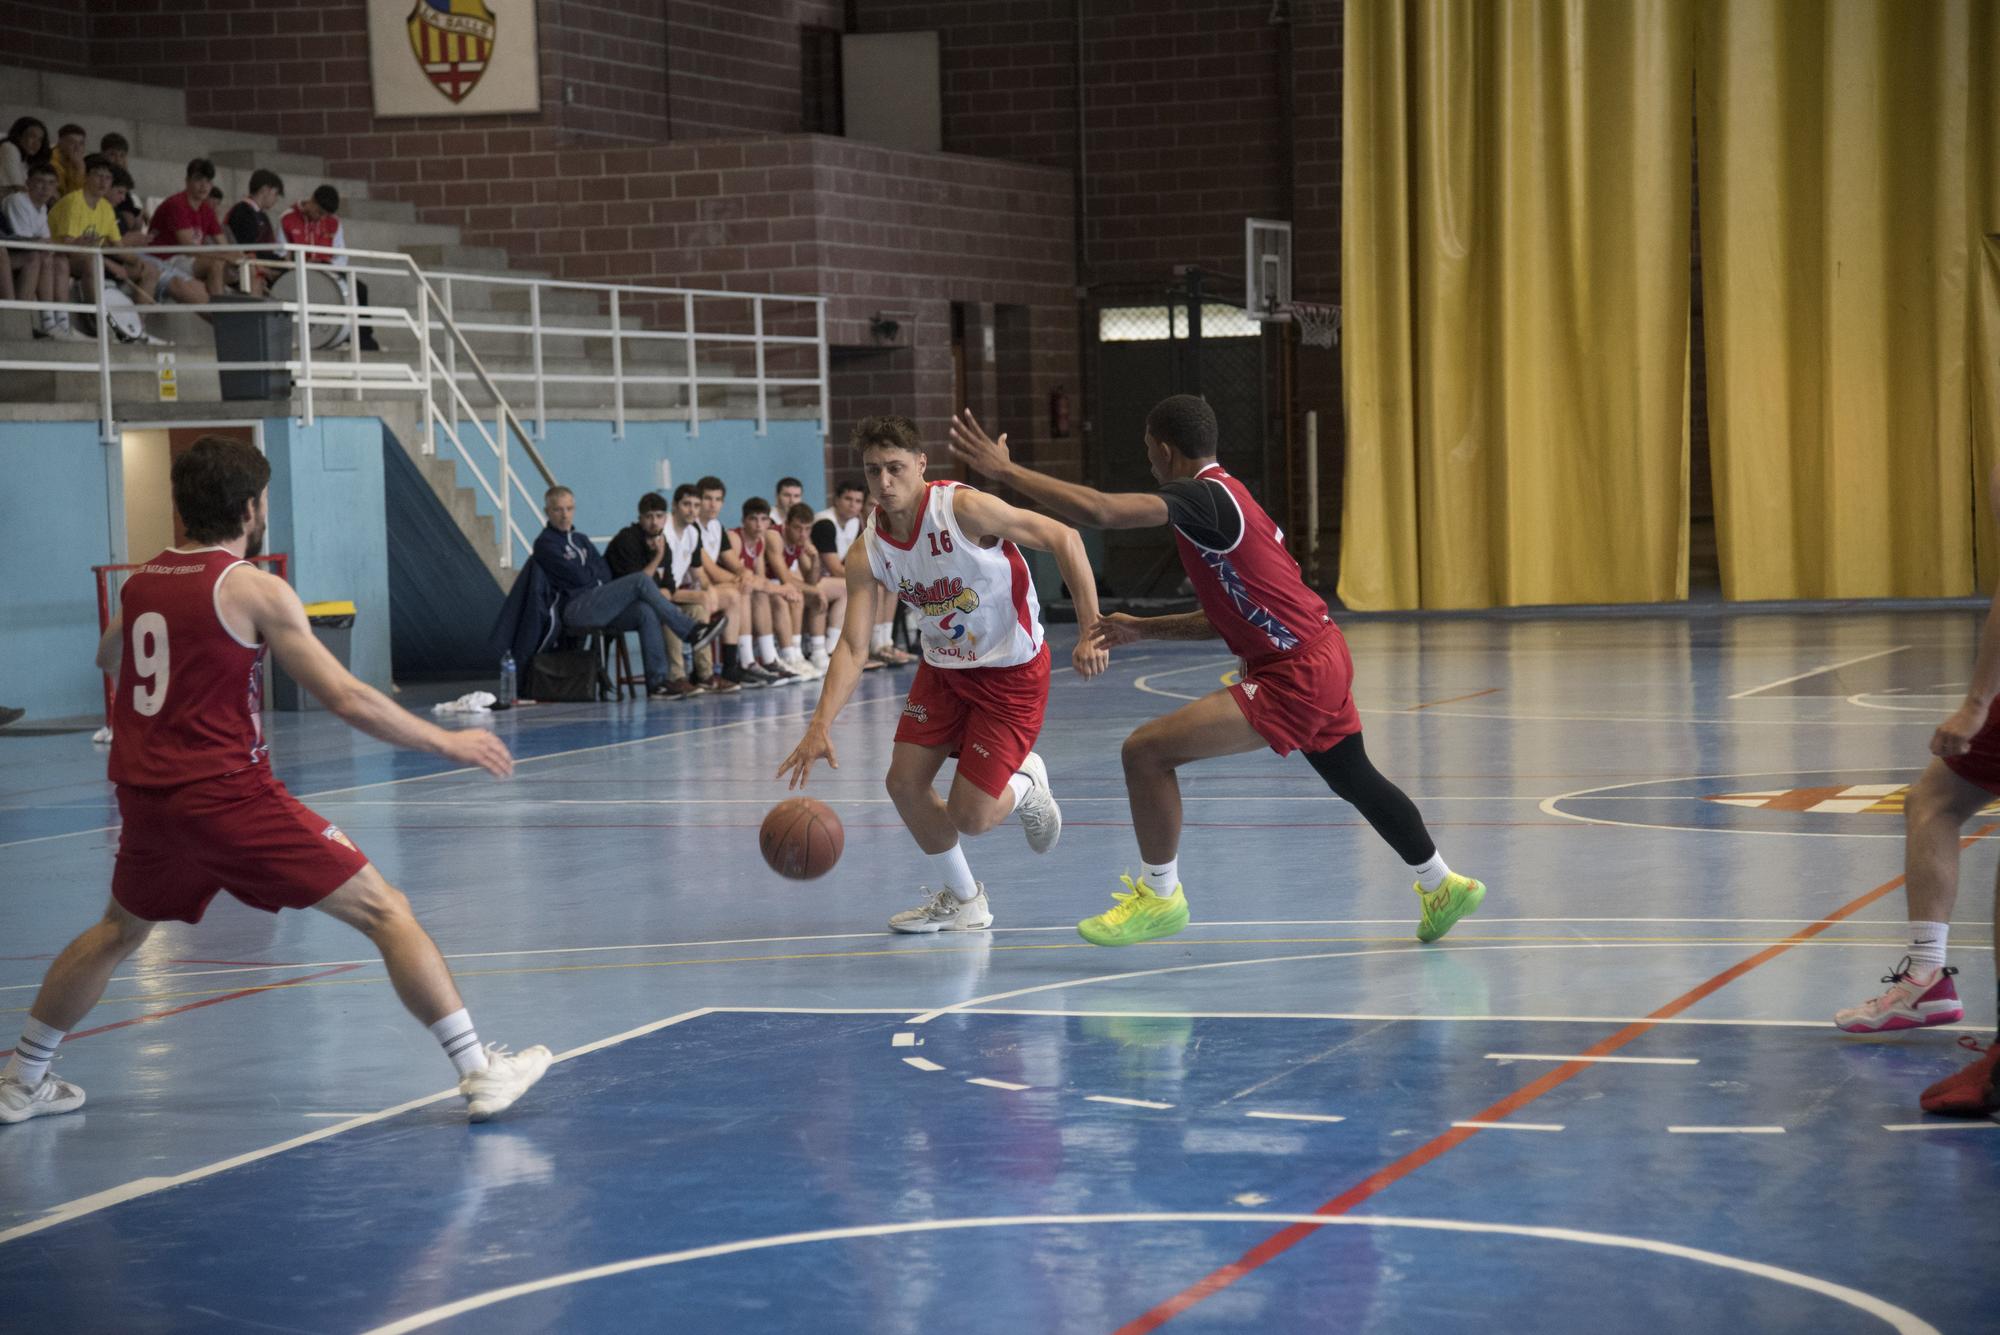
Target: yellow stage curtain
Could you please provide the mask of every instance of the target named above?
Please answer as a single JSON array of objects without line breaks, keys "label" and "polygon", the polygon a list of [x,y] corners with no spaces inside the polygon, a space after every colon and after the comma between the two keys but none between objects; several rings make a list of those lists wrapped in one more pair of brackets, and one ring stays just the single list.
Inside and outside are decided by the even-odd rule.
[{"label": "yellow stage curtain", "polygon": [[1342,281],[1347,439],[1339,595],[1355,609],[1655,601],[1686,596],[1687,409],[1693,18],[1689,0],[1352,0],[1346,5]]},{"label": "yellow stage curtain", "polygon": [[[1981,293],[1990,293],[1982,233],[2000,229],[1995,203],[1995,5],[1986,0],[1700,0],[1697,23],[1697,127],[1710,434],[1723,591],[1731,599],[1951,596],[1972,591],[1975,457],[1968,375]],[[1993,457],[1991,416],[1985,418],[1986,455]]]},{"label": "yellow stage curtain", "polygon": [[1985,234],[1975,253],[1975,270],[1979,279],[1973,289],[1972,398],[1974,455],[1980,505],[1976,511],[1975,544],[1980,589],[1989,590],[2000,584],[2000,529],[1993,523],[1986,489],[1994,469],[2000,468],[2000,4],[1975,5],[1973,19],[1969,165],[1973,182],[1968,192],[1974,212],[1973,232]]}]

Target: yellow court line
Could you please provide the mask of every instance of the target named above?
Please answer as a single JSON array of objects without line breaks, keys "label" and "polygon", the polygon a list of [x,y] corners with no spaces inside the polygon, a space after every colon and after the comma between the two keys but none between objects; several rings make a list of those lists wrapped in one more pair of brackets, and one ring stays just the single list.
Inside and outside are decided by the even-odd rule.
[{"label": "yellow court line", "polygon": [[[1003,951],[1095,951],[1103,948],[1081,941],[1070,943],[1026,943],[1003,945],[808,953],[692,960],[631,961],[454,971],[455,978],[485,977],[849,958],[928,958],[941,953],[989,953]],[[1593,944],[1712,945],[1770,944],[1783,938],[1666,936],[1581,938],[1571,935],[1466,937],[1464,944],[1560,943],[1586,947]],[[1237,938],[1196,941],[1171,940],[1176,946],[1335,944],[1375,944],[1410,945],[1415,939],[1407,935],[1376,936]],[[219,995],[244,989],[221,988],[101,998],[98,1005],[149,1004]],[[376,976],[336,978],[254,988],[292,992],[310,988],[388,983],[387,974]],[[1889,948],[1905,944],[1901,939],[1850,938],[1798,942],[1802,945],[1843,947],[1874,946]],[[0,1008],[0,1014],[25,1013],[29,1007]],[[1965,942],[1962,949],[1985,949],[1981,942]],[[1169,944],[1169,940],[1141,944],[1158,948]],[[1452,950],[1451,944],[1437,947],[1438,954]]]}]

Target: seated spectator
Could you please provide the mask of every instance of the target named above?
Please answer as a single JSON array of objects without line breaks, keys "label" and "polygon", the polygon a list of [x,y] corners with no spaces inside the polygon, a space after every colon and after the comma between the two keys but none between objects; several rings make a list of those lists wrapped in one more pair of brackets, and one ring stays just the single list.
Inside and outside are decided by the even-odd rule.
[{"label": "seated spectator", "polygon": [[778,577],[782,566],[771,530],[769,501],[753,496],[743,503],[741,526],[731,531],[732,547],[723,554],[721,564],[734,575],[747,598],[754,636],[755,663],[763,672],[784,683],[807,680],[811,674],[794,669],[790,661],[797,657],[796,632],[797,617],[803,610],[803,593]]},{"label": "seated spectator", "polygon": [[[43,162],[28,169],[27,188],[6,196],[0,207],[9,236],[28,241],[50,241],[47,211],[56,191],[55,168]],[[53,303],[67,299],[70,273],[66,255],[42,249],[10,248],[9,260],[14,286],[20,300]],[[74,342],[89,340],[72,328],[66,311],[44,309],[34,312],[33,337]]]},{"label": "seated spectator", "polygon": [[129,142],[123,135],[115,132],[108,132],[101,138],[99,152],[118,170],[129,170]]},{"label": "seated spectator", "polygon": [[[262,168],[253,171],[249,180],[246,197],[231,208],[225,219],[225,225],[233,238],[248,249],[250,259],[274,262],[282,258],[277,248],[277,235],[267,211],[277,203],[284,191],[283,181],[276,173]],[[260,264],[249,264],[250,292],[261,297],[267,293],[273,272]]]},{"label": "seated spectator", "polygon": [[[121,244],[129,248],[150,244],[150,229],[144,212],[135,198],[136,188],[132,176],[125,169],[114,166],[112,170],[112,186],[109,196],[119,227]],[[126,289],[139,305],[156,304],[156,290],[163,273],[159,261],[143,253],[129,250],[119,258],[126,271]]]},{"label": "seated spectator", "polygon": [[[777,678],[758,667],[754,660],[754,631],[749,598],[737,575],[721,564],[721,557],[731,548],[731,538],[720,517],[726,495],[726,485],[717,477],[707,475],[694,484],[698,494],[695,524],[700,536],[699,576],[704,586],[728,595],[731,618],[725,637],[722,679],[740,687],[756,688],[771,685]],[[746,631],[752,635],[751,648],[745,649],[741,640]]]},{"label": "seated spectator", "polygon": [[781,525],[789,514],[792,507],[803,502],[803,485],[799,479],[790,476],[780,478],[774,486],[773,523]]},{"label": "seated spectator", "polygon": [[[346,249],[344,229],[338,217],[340,199],[337,189],[323,183],[306,199],[296,202],[279,222],[286,242],[292,245]],[[343,270],[349,265],[347,255],[308,254],[306,258],[316,264],[326,264]],[[360,346],[363,351],[381,351],[372,326],[364,323],[360,330]],[[362,307],[370,304],[367,282],[353,276],[355,299]],[[341,273],[333,275],[345,296],[350,275]]]},{"label": "seated spectator", "polygon": [[[691,605],[690,593],[699,594],[707,615],[721,612],[728,615],[724,649],[732,661],[740,647],[739,638],[738,592],[733,586],[709,583],[703,571],[708,564],[703,553],[699,487],[694,484],[681,484],[675,492],[666,535],[670,550],[678,555],[675,600]],[[694,672],[690,680],[698,687],[718,694],[739,690],[739,684],[714,667],[711,648],[694,653]]]},{"label": "seated spectator", "polygon": [[[684,555],[676,551],[665,534],[669,525],[667,500],[655,492],[648,492],[639,499],[637,520],[618,532],[605,547],[605,561],[615,579],[639,572],[648,576],[669,600],[685,607],[687,601],[677,596],[678,576],[687,569]],[[668,680],[662,696],[678,698],[700,693],[688,680],[683,643],[671,629],[664,629]],[[695,602],[703,608],[702,621],[713,613],[698,594]]]},{"label": "seated spectator", "polygon": [[81,126],[72,123],[61,126],[50,162],[58,172],[58,199],[83,188],[86,135]]},{"label": "seated spectator", "polygon": [[0,141],[0,198],[27,187],[28,172],[33,166],[48,162],[51,154],[46,124],[31,116],[22,116],[14,122],[4,141]]},{"label": "seated spectator", "polygon": [[[157,247],[215,244],[227,240],[209,201],[216,169],[209,160],[197,157],[187,164],[184,191],[161,202],[151,220],[151,244]],[[215,253],[156,253],[162,272],[158,288],[175,301],[193,305],[205,304],[225,289],[227,258]]]},{"label": "seated spectator", "polygon": [[[845,563],[849,550],[861,531],[867,495],[865,485],[849,478],[836,486],[832,506],[814,514],[811,538],[825,572],[825,579],[842,582],[844,594]],[[826,646],[829,652],[837,645],[843,626],[841,617],[831,617],[828,624]],[[888,665],[871,656],[863,661],[863,670],[878,670]]]},{"label": "seated spectator", "polygon": [[783,531],[782,563],[784,580],[799,587],[804,601],[802,624],[805,643],[805,662],[823,677],[829,664],[827,628],[831,624],[838,627],[845,610],[846,592],[844,578],[831,576],[810,537],[815,519],[810,507],[801,502],[793,505],[787,513]]},{"label": "seated spectator", "polygon": [[649,697],[679,698],[670,686],[663,629],[671,629],[692,647],[703,648],[722,632],[726,619],[719,614],[700,626],[663,595],[651,576],[639,570],[617,578],[587,536],[574,532],[575,498],[570,488],[556,486],[545,493],[545,514],[549,523],[535,541],[533,561],[560,594],[563,625],[574,632],[600,630],[615,633],[638,630]]}]

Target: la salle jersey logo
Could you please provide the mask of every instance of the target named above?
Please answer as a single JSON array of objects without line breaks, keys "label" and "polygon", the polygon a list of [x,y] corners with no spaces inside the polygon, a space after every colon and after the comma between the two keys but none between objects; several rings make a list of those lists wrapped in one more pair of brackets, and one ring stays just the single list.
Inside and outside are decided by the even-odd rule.
[{"label": "la salle jersey logo", "polygon": [[414,57],[432,83],[453,103],[461,102],[476,87],[488,67],[497,38],[498,20],[481,0],[418,0],[406,21]]}]

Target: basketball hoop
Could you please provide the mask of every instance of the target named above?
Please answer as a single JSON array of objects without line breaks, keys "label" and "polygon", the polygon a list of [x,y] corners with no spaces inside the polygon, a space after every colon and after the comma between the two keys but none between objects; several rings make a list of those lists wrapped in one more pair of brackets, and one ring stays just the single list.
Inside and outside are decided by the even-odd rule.
[{"label": "basketball hoop", "polygon": [[1299,333],[1301,343],[1310,347],[1329,349],[1335,346],[1339,335],[1341,310],[1339,306],[1305,302],[1293,302],[1286,310]]}]

